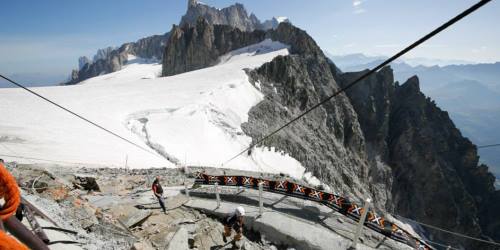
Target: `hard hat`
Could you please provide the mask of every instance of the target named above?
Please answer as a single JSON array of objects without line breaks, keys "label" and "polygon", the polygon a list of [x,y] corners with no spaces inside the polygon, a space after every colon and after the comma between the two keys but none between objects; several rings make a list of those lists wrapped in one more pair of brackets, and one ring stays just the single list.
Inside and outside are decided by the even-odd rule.
[{"label": "hard hat", "polygon": [[239,206],[236,208],[236,212],[238,216],[244,216],[245,214],[245,209],[243,207]]}]

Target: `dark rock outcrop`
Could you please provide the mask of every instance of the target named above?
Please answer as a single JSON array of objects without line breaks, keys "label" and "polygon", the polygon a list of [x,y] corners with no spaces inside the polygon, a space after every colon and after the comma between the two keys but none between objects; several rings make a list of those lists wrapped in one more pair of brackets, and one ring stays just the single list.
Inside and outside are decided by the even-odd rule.
[{"label": "dark rock outcrop", "polygon": [[201,3],[195,0],[188,0],[188,9],[186,13],[182,18],[180,24],[181,27],[187,25],[195,26],[200,17],[204,18],[208,23],[216,25],[227,25],[241,30],[242,31],[252,31],[261,27],[260,22],[254,14],[249,16],[243,5],[238,3],[222,9],[218,9]]},{"label": "dark rock outcrop", "polygon": [[267,30],[277,28],[281,22],[290,22],[289,19],[283,17],[279,18],[274,17],[271,19],[261,23],[261,21],[253,14],[248,15],[248,14],[245,8],[242,4],[237,3],[226,8],[218,9],[199,2],[195,0],[188,0],[188,9],[186,13],[182,18],[179,26],[183,26],[188,25],[195,26],[200,17],[204,18],[209,23],[215,25],[227,25],[241,30],[242,31]]},{"label": "dark rock outcrop", "polygon": [[288,18],[282,17],[276,18],[278,17],[274,17],[269,20],[264,21],[260,26],[260,28],[264,30],[275,29],[278,27],[281,22],[288,22],[289,24],[290,20]]},{"label": "dark rock outcrop", "polygon": [[220,56],[233,50],[261,42],[267,38],[290,45],[290,52],[296,54],[316,56],[326,63],[325,57],[313,39],[308,36],[306,32],[295,27],[291,24],[287,22],[283,22],[275,29],[265,31],[259,30],[250,31],[246,32],[228,25],[214,25],[200,17],[195,25],[186,25],[181,27],[174,25],[170,32],[171,36],[168,40],[163,57],[162,72],[162,76],[169,76],[203,68],[210,66],[216,63]]},{"label": "dark rock outcrop", "polygon": [[212,25],[204,19],[200,17],[195,26],[187,25],[180,27],[174,25],[163,56],[163,65],[162,76],[169,76],[207,67],[217,62],[218,57],[233,50],[257,43],[265,39],[266,32],[258,30],[250,32],[244,32],[237,28],[225,25]]},{"label": "dark rock outcrop", "polygon": [[[303,164],[307,169],[327,183],[337,192],[356,198],[371,196],[377,200],[377,206],[383,208],[390,197],[390,189],[386,183],[391,178],[387,165],[379,164],[378,169],[387,174],[386,178],[374,179],[370,176],[370,162],[365,150],[366,146],[362,130],[356,112],[345,94],[341,94],[283,130],[259,146],[271,146],[288,153]],[[314,40],[304,31],[299,29],[288,23],[281,23],[276,30],[268,31],[268,36],[273,39],[289,45],[291,56],[279,57],[257,69],[248,72],[251,80],[260,83],[261,90],[265,95],[265,99],[250,110],[248,123],[243,125],[243,130],[255,140],[262,137],[317,103],[339,90],[340,86],[336,79],[339,71],[325,56]]]},{"label": "dark rock outcrop", "polygon": [[[497,238],[498,224],[492,226],[491,222],[498,221],[500,217],[491,213],[490,207],[498,203],[495,199],[495,192],[493,186],[494,178],[484,165],[478,166],[477,148],[467,139],[462,136],[449,117],[447,113],[439,109],[434,102],[421,93],[417,77],[411,77],[403,86],[393,82],[392,70],[386,68],[347,91],[349,97],[358,115],[369,150],[371,155],[379,155],[392,169],[392,202],[387,204],[387,209],[403,216],[475,237],[486,235]],[[434,230],[429,231],[431,239],[461,245],[469,249],[488,249],[488,245],[480,244],[444,233]],[[340,81],[345,85],[359,77],[363,72],[342,74]]]}]

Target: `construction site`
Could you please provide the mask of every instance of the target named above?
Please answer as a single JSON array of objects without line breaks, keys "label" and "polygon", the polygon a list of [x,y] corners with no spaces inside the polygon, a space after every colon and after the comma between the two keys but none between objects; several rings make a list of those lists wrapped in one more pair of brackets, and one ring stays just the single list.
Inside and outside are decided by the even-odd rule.
[{"label": "construction site", "polygon": [[[140,170],[118,169],[96,169],[80,168],[76,170],[54,165],[18,165],[14,163],[5,164],[20,185],[25,218],[21,222],[51,249],[237,249],[333,249],[346,249],[350,247],[358,225],[357,221],[316,202],[291,196],[259,191],[249,187],[202,185],[196,183],[196,174],[203,172],[222,175],[253,175],[260,178],[301,182],[288,177],[270,174],[198,167],[186,167],[175,169],[146,169]],[[366,227],[360,235],[358,249],[412,249],[413,247],[397,241]],[[245,210],[243,237],[239,242],[224,242],[223,237],[224,226],[220,221],[238,206],[243,206]],[[161,182],[164,187],[166,214],[162,213],[159,205],[150,188],[151,184],[155,176],[161,176]]]}]

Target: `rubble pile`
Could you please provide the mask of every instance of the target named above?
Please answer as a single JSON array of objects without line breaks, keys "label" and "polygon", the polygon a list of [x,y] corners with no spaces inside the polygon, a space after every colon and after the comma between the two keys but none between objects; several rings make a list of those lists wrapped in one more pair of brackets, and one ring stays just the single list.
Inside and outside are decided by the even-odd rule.
[{"label": "rubble pile", "polygon": [[[183,169],[151,169],[147,170],[74,168],[72,169],[54,165],[30,165],[10,163],[7,166],[19,183],[26,201],[46,216],[45,220],[52,226],[75,232],[75,235],[65,236],[78,243],[69,247],[59,244],[52,245],[50,249],[170,249],[174,250],[193,249],[279,249],[263,239],[258,234],[248,231],[237,245],[230,241],[224,242],[222,235],[224,228],[218,217],[208,215],[195,209],[184,206],[189,199],[181,192],[185,187],[185,183],[191,187],[194,181],[186,176]],[[160,175],[166,198],[167,214],[163,213],[150,189],[152,179]],[[50,239],[55,242],[60,239]]]}]

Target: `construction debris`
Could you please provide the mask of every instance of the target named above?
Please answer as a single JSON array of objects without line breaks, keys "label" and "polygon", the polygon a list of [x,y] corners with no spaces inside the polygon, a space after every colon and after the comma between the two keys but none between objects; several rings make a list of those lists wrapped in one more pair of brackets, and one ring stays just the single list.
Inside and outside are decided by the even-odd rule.
[{"label": "construction debris", "polygon": [[[265,193],[266,204],[277,210],[276,214],[265,213],[257,219],[258,209],[248,208],[250,216],[245,224],[250,226],[243,231],[243,237],[240,241],[232,242],[232,237],[226,243],[222,236],[224,228],[220,220],[226,208],[232,208],[231,201],[246,202],[250,205],[257,204],[255,191],[244,191],[237,188],[220,187],[221,207],[217,209],[213,188],[204,186],[190,191],[191,197],[184,196],[185,187],[193,187],[194,179],[189,176],[194,170],[186,171],[175,169],[136,170],[114,169],[69,169],[56,166],[45,166],[45,173],[35,166],[29,165],[18,165],[13,172],[17,178],[42,181],[49,184],[44,192],[32,192],[29,187],[25,187],[23,202],[39,220],[42,228],[54,228],[58,230],[45,230],[48,240],[58,242],[81,242],[81,248],[73,244],[71,249],[133,249],[140,250],[163,249],[196,249],[200,250],[223,249],[268,250],[288,249],[294,247],[314,246],[323,250],[322,244],[313,244],[306,241],[304,235],[316,232],[314,237],[325,236],[317,242],[325,242],[325,246],[346,246],[349,241],[349,232],[336,229],[336,233],[330,232],[334,227],[351,230],[353,226],[352,222],[333,215],[320,224],[316,221],[318,214],[329,214],[321,207],[302,207],[305,203],[294,198],[284,199],[277,194]],[[150,188],[149,180],[158,175],[162,176],[167,214],[163,213]],[[366,246],[379,244],[386,249],[393,249],[387,240],[374,237],[370,234],[362,236]],[[289,223],[308,227],[309,232],[304,232],[292,226],[276,227],[281,224],[275,222],[278,217]],[[289,212],[290,216],[284,216],[280,210]],[[337,245],[332,245],[331,239],[337,239]],[[227,170],[235,174],[249,174]],[[218,172],[222,170],[209,170],[206,172]],[[86,192],[98,189],[102,192]]]},{"label": "construction debris", "polygon": [[88,191],[95,191],[99,192],[101,191],[99,186],[97,183],[95,178],[93,177],[83,177],[75,176],[75,180],[73,181],[73,185],[77,188],[82,189]]},{"label": "construction debris", "polygon": [[138,226],[140,226],[144,221],[148,219],[148,217],[152,215],[152,211],[137,210],[126,214],[120,218],[119,219],[126,227],[131,228]]}]

